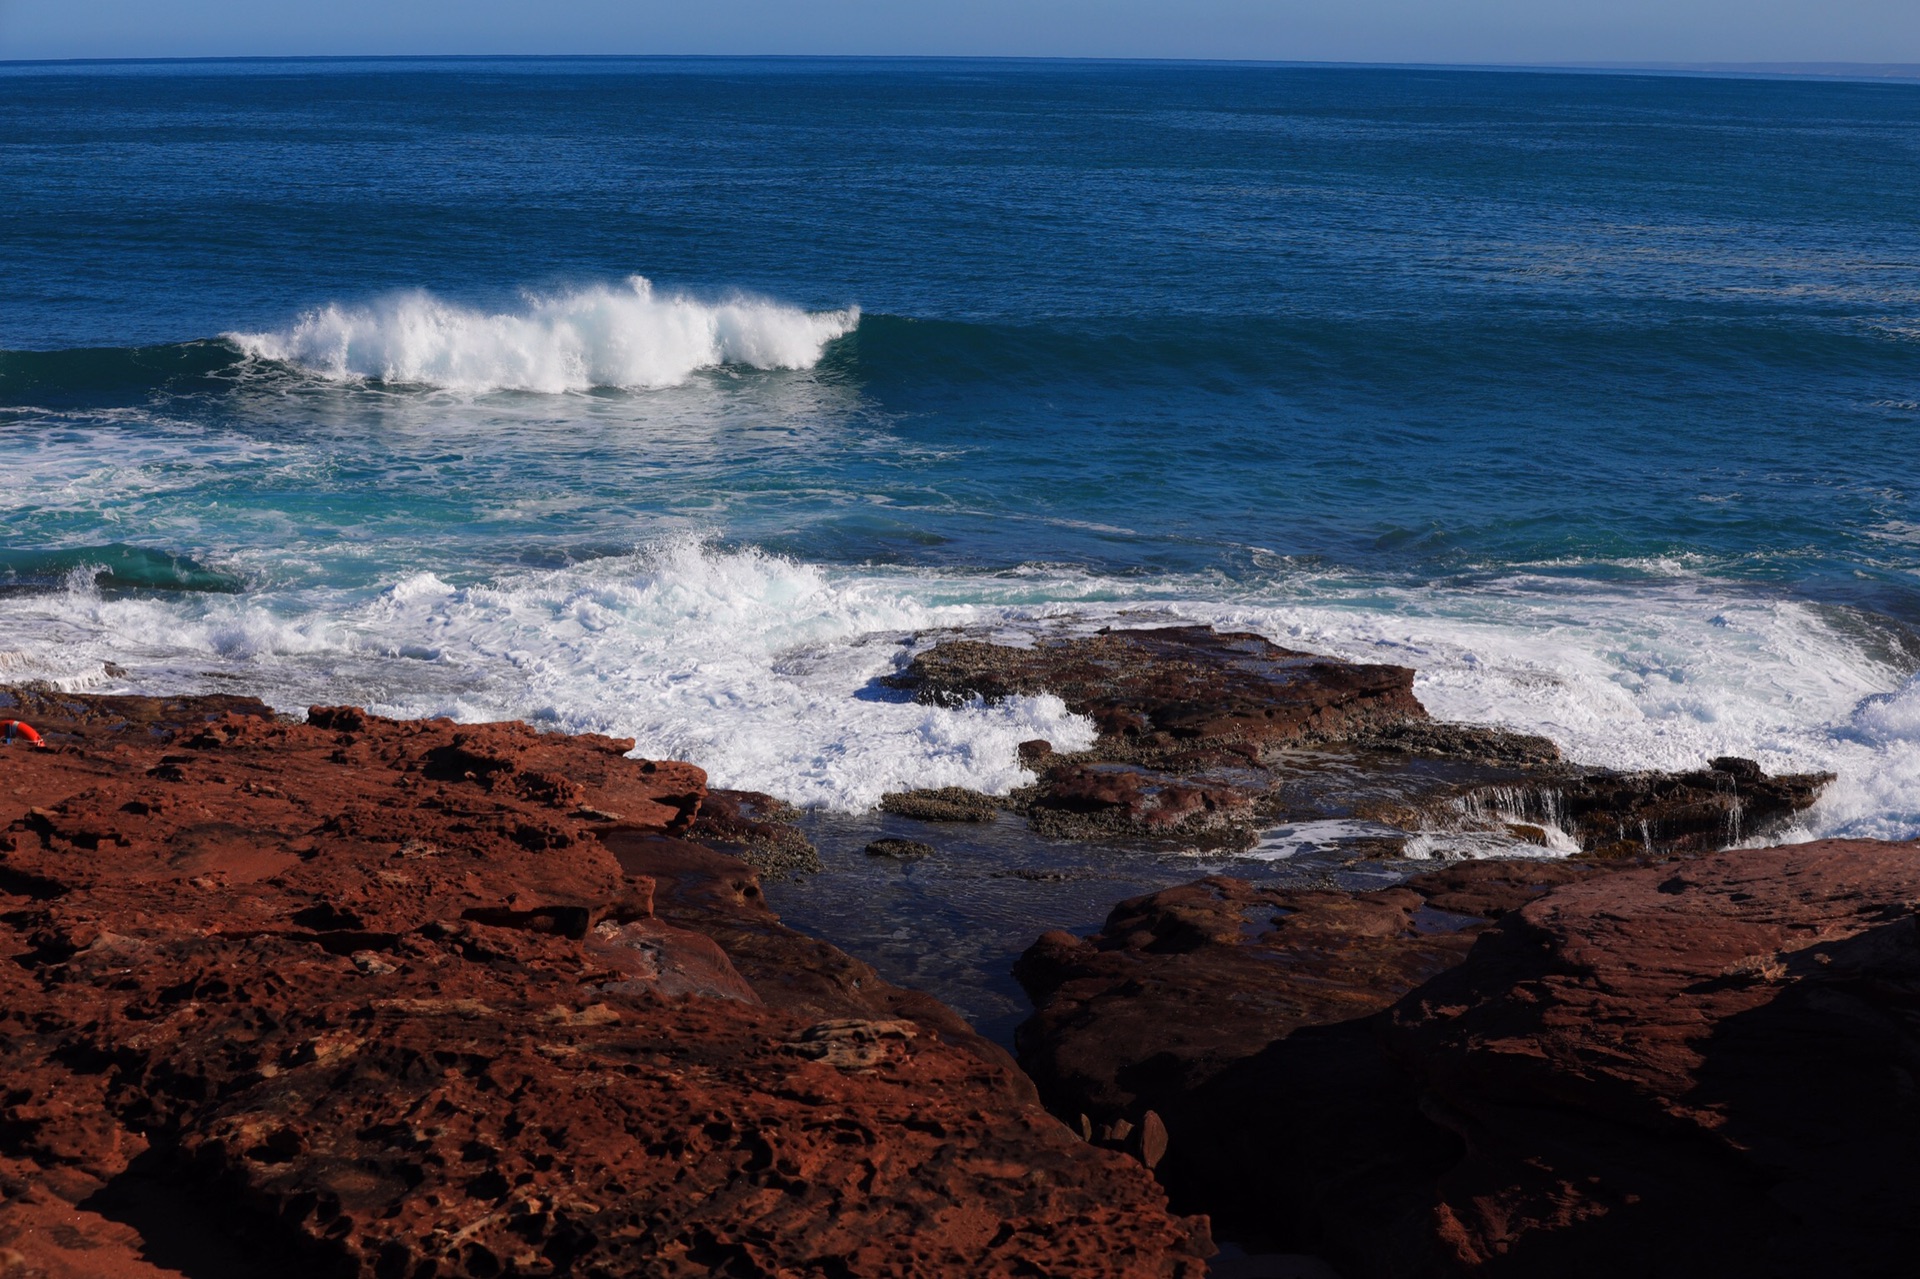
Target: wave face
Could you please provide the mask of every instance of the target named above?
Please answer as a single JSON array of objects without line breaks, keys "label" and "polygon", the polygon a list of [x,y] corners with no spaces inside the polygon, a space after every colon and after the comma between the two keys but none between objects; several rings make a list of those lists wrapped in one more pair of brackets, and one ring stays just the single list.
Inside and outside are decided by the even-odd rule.
[{"label": "wave face", "polygon": [[853,331],[859,323],[859,308],[816,313],[745,296],[715,303],[656,291],[646,278],[635,275],[622,287],[594,286],[546,297],[530,297],[520,313],[490,313],[450,304],[420,290],[364,306],[330,305],[306,314],[285,331],[224,335],[249,355],[292,365],[330,380],[422,385],[472,392],[511,390],[553,393],[601,388],[645,389],[678,385],[699,370],[734,365],[768,370],[812,368],[828,343]]},{"label": "wave face", "polygon": [[117,589],[236,593],[243,589],[241,578],[185,556],[151,548],[119,544],[101,546],[41,551],[10,551],[0,547],[0,588],[42,588],[66,584],[76,573],[97,587]]}]

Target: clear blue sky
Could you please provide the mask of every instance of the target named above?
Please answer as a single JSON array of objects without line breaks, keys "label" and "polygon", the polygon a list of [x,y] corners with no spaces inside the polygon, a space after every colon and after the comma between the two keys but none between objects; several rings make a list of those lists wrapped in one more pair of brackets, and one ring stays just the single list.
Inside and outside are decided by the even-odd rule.
[{"label": "clear blue sky", "polygon": [[932,0],[297,0],[0,0],[0,58],[137,57],[256,55],[547,53],[923,54],[1242,58],[1289,60],[1505,63],[1605,61],[1920,62],[1920,0]]}]

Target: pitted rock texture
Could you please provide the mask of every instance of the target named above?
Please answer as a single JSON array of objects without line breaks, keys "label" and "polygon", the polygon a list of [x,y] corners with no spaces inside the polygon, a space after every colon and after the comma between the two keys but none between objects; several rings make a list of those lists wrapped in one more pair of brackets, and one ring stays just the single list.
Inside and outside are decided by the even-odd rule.
[{"label": "pitted rock texture", "polygon": [[[1019,758],[1039,779],[1009,801],[1039,834],[1057,838],[1134,839],[1202,847],[1251,847],[1261,829],[1289,822],[1359,817],[1402,832],[1471,831],[1514,843],[1552,843],[1614,858],[1658,857],[1717,849],[1766,833],[1813,802],[1829,775],[1766,776],[1751,760],[1721,759],[1690,773],[1622,772],[1565,764],[1551,740],[1490,726],[1437,723],[1412,693],[1414,672],[1406,667],[1355,663],[1282,648],[1255,634],[1178,626],[1101,633],[1021,648],[965,639],[940,641],[888,682],[935,706],[1050,692],[1093,721],[1099,735],[1090,750],[1060,754],[1045,740],[1022,743]],[[888,811],[908,813],[929,792],[888,797]]]},{"label": "pitted rock texture", "polygon": [[[351,708],[318,708],[295,724],[243,699],[108,699],[7,692],[8,713],[33,720],[53,747],[0,754],[0,1270],[18,1276],[355,1276],[1056,1274],[1198,1276],[1209,1247],[1203,1222],[1170,1216],[1158,1187],[1133,1162],[1086,1144],[1043,1112],[1012,1062],[931,998],[885,985],[864,964],[778,923],[748,865],[696,842],[709,792],[697,767],[626,759],[630,741],[537,734],[521,726],[385,721]],[[729,830],[759,818],[722,804]]]}]

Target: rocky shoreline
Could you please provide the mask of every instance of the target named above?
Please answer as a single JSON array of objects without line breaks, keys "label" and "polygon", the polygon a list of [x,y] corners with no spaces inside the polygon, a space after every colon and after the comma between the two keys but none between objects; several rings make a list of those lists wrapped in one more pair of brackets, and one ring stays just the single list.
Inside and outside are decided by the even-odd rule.
[{"label": "rocky shoreline", "polygon": [[1045,1114],[1013,1061],[933,999],[890,986],[834,947],[784,928],[765,906],[752,868],[704,843],[744,833],[702,821],[711,793],[697,767],[624,758],[631,742],[540,735],[523,726],[385,722],[349,708],[317,708],[299,725],[244,700],[16,696],[54,748],[7,753],[0,847],[0,1080],[0,1273],[22,1276],[391,1276],[1033,1273],[1198,1277],[1210,1248],[1203,1221],[1169,1214],[1162,1191],[1132,1160],[1089,1146]]},{"label": "rocky shoreline", "polygon": [[[872,840],[862,856],[909,867],[976,822],[1020,819],[1039,839],[1244,850],[1282,821],[1338,826],[1332,857],[1407,870],[1403,883],[1365,889],[1211,876],[1122,901],[1092,933],[1047,932],[1016,965],[1034,1007],[1010,1055],[932,997],[886,983],[868,964],[780,922],[759,880],[820,864],[774,800],[712,788],[694,765],[626,758],[632,742],[316,708],[297,723],[248,698],[95,697],[0,689],[0,715],[33,721],[49,747],[0,752],[0,1276],[73,1277],[663,1275],[1205,1275],[1215,1232],[1262,1253],[1239,1272],[1369,1276],[1905,1274],[1920,1223],[1920,845],[1851,841],[1718,851],[1765,835],[1815,800],[1824,776],[1772,776],[1731,758],[1685,773],[1620,773],[1568,764],[1542,738],[1433,721],[1412,693],[1412,671],[1288,652],[1260,638],[1188,628],[1118,631],[1019,649],[960,637],[933,645],[889,683],[932,706],[1045,691],[1100,730],[1089,751],[1022,746],[1036,783],[1004,800],[958,791],[889,795],[886,810],[919,837]],[[1406,860],[1438,839],[1506,856],[1420,865]]]}]

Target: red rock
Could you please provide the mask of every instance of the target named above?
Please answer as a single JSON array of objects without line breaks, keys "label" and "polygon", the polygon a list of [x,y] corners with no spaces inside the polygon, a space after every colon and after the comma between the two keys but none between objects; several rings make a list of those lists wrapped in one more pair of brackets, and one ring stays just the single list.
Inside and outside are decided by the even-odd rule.
[{"label": "red rock", "polygon": [[1120,903],[1091,939],[1049,932],[1022,956],[1015,972],[1036,1004],[1036,1014],[1017,1032],[1023,1061],[1054,1112],[1107,1122],[1157,1109],[1178,1146],[1182,1097],[1228,1064],[1247,1058],[1300,1027],[1346,1021],[1384,1009],[1405,993],[1465,957],[1477,931],[1489,920],[1556,885],[1596,872],[1567,862],[1492,861],[1462,864],[1381,892],[1361,893],[1265,886],[1218,876]]},{"label": "red rock", "polygon": [[1429,1273],[1729,1275],[1907,1275],[1920,1251],[1920,979],[1920,845],[1833,841],[1735,852],[1573,884],[1523,908],[1482,941],[1467,963],[1412,995],[1391,1014],[1391,1046],[1421,1082],[1422,1108],[1463,1143],[1458,1160],[1439,1177],[1429,1227],[1439,1251]]},{"label": "red rock", "polygon": [[53,1275],[210,1275],[238,1255],[247,1274],[409,1276],[786,1274],[1199,1275],[1205,1223],[1174,1217],[1137,1163],[1089,1146],[1037,1108],[1030,1085],[1005,1056],[931,998],[885,985],[862,963],[778,923],[747,864],[691,841],[709,793],[697,767],[626,759],[631,742],[537,734],[521,726],[389,722],[350,708],[318,709],[307,724],[279,721],[257,703],[20,695],[54,747],[0,757],[0,1250],[16,1270]]},{"label": "red rock", "polygon": [[1166,1118],[1167,1153],[1157,1169],[1182,1207],[1207,1210],[1234,1237],[1328,1257],[1350,1279],[1495,1276],[1905,1275],[1920,1244],[1920,947],[1920,844],[1833,842],[1724,853],[1661,866],[1612,871],[1566,863],[1468,863],[1369,895],[1286,893],[1219,879],[1124,903],[1092,940],[1048,934],[1021,961],[1040,1010],[1020,1032],[1022,1055],[1057,1114],[1090,1114],[1096,1135],[1149,1108]]},{"label": "red rock", "polygon": [[1165,734],[1169,739],[1274,742],[1348,740],[1374,727],[1427,717],[1412,692],[1413,671],[1399,666],[1357,664],[1282,648],[1255,634],[1216,632],[1202,625],[1103,632],[1090,637],[1017,648],[968,640],[945,641],[918,655],[899,683],[931,703],[955,706],[973,697],[994,700],[1015,694],[1054,693],[1077,712],[1089,715],[1104,734],[1117,737]]}]

